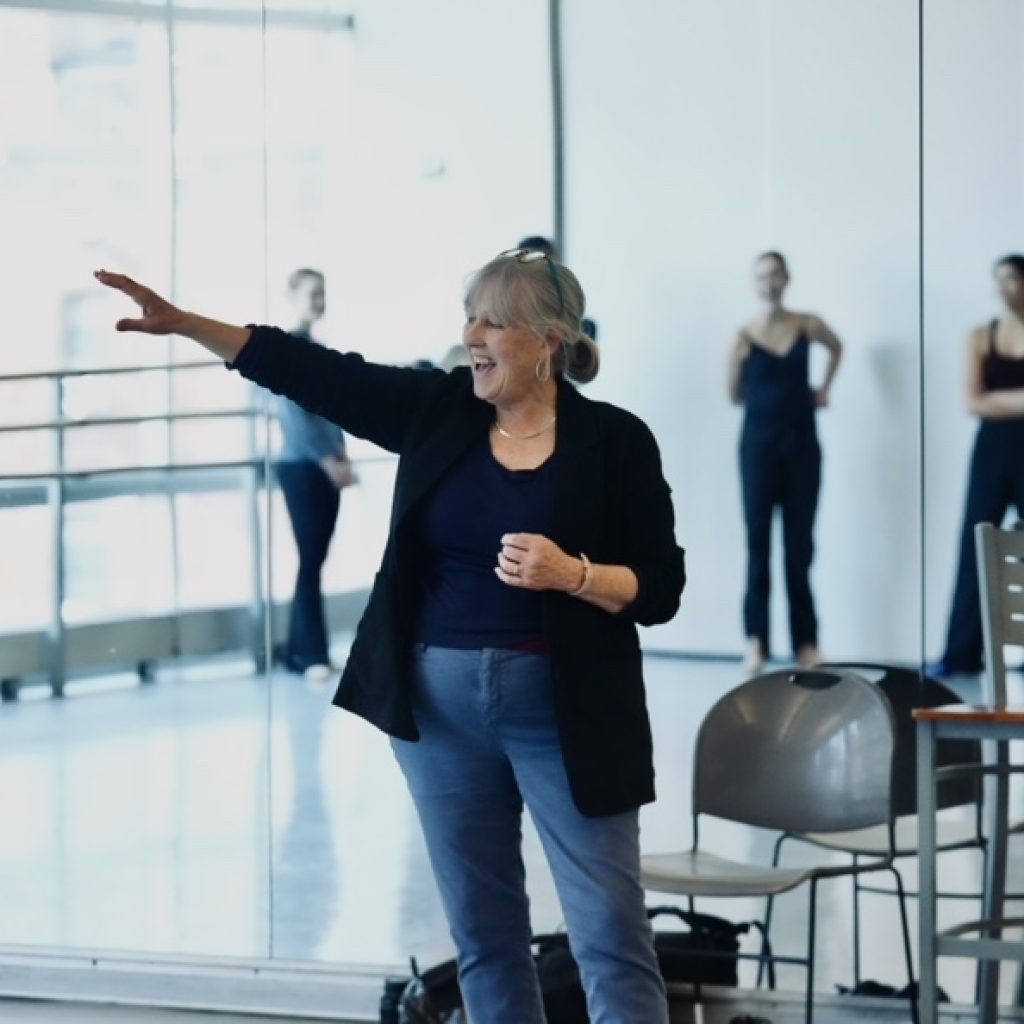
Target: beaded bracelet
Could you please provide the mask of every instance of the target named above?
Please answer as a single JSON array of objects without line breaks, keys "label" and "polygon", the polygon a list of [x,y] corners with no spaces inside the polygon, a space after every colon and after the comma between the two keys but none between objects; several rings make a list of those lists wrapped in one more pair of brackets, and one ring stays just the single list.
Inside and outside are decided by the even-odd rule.
[{"label": "beaded bracelet", "polygon": [[580,596],[585,590],[590,582],[591,574],[591,563],[587,555],[581,552],[579,558],[583,565],[583,573],[581,582],[577,589],[569,592],[569,596]]}]

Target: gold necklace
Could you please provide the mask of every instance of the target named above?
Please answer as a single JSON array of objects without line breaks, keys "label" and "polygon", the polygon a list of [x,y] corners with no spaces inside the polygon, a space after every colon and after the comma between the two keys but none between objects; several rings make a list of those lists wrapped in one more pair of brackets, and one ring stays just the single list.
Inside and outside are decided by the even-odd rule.
[{"label": "gold necklace", "polygon": [[552,420],[539,430],[533,433],[525,435],[513,435],[507,431],[495,420],[494,425],[500,435],[510,440],[523,441],[533,439],[538,437],[553,427],[557,419],[557,414],[552,416]]}]

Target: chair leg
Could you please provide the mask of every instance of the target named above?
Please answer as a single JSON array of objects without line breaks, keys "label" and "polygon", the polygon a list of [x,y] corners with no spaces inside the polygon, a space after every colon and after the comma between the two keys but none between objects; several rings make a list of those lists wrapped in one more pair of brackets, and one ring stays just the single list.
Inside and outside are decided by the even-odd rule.
[{"label": "chair leg", "polygon": [[[855,873],[851,876],[853,889],[853,984],[855,989],[861,981],[861,963],[860,920],[859,910],[860,904],[860,894],[859,875]],[[852,861],[855,869],[858,865],[860,857],[856,854],[852,854]]]},{"label": "chair leg", "polygon": [[[979,959],[975,977],[975,992],[974,1001],[976,1005],[980,1006],[982,1002],[982,979],[981,962]],[[986,840],[981,846],[982,862],[981,866],[983,880],[988,877],[988,860],[991,854],[987,837]],[[984,893],[979,893],[979,905],[978,918],[984,918]]]},{"label": "chair leg", "polygon": [[901,875],[895,865],[891,865],[889,869],[893,875],[896,885],[908,979],[908,991],[911,1003],[912,1024],[919,1024],[918,988],[914,975],[913,958],[909,924],[906,903],[906,895]]},{"label": "chair leg", "polygon": [[807,976],[805,1002],[805,1024],[812,1024],[813,1016],[816,925],[817,879],[812,879],[810,886],[808,922]]},{"label": "chair leg", "polygon": [[[766,970],[768,981],[769,990],[775,990],[776,986],[774,963],[773,958],[766,961],[763,956],[759,961],[756,982],[756,987],[760,988]],[[770,941],[769,937],[770,927],[774,903],[774,896],[768,895],[765,906],[763,944],[767,945]],[[777,868],[781,855],[781,848],[787,836],[784,832],[777,839],[773,847],[772,866]]]},{"label": "chair leg", "polygon": [[[775,976],[773,960],[762,957],[759,961],[755,987],[760,988],[762,984],[762,980],[766,971],[769,990],[775,990]],[[766,899],[763,927],[762,946],[767,945],[769,941],[770,928],[774,904],[774,896],[769,895]]]}]

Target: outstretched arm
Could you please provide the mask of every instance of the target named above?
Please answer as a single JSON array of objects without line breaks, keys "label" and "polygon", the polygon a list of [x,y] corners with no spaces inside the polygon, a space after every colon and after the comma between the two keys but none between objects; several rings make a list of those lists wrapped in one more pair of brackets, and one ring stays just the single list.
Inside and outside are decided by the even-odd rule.
[{"label": "outstretched arm", "polygon": [[158,335],[177,334],[195,341],[226,362],[233,362],[252,334],[249,328],[219,321],[182,310],[164,299],[151,289],[122,274],[99,270],[93,275],[104,285],[122,292],[138,305],[141,315],[135,318],[121,318],[115,324],[117,331],[131,331]]},{"label": "outstretched arm", "polygon": [[97,271],[96,280],[129,296],[139,307],[142,316],[118,320],[116,329],[159,335],[178,334],[196,341],[253,382],[294,400],[302,407],[341,426],[345,431],[393,452],[401,452],[424,405],[449,378],[443,371],[424,371],[369,363],[356,353],[341,353],[311,342],[299,342],[286,332],[270,327],[242,327],[181,310],[149,288],[121,274]]}]

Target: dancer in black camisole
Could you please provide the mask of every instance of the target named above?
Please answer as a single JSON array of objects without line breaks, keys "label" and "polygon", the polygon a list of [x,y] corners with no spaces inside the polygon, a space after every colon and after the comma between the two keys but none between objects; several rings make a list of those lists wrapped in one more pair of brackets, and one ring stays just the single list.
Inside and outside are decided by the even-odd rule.
[{"label": "dancer in black camisole", "polygon": [[[771,528],[776,508],[782,513],[785,575],[789,605],[790,633],[796,662],[805,668],[819,663],[818,626],[809,576],[813,553],[813,529],[820,486],[821,454],[815,423],[816,410],[827,405],[829,393],[841,356],[841,342],[820,317],[786,310],[781,303],[789,278],[786,262],[780,253],[768,252],[755,262],[755,280],[764,311],[739,330],[729,357],[729,389],[732,399],[745,407],[739,455],[748,552],[748,567],[743,613],[746,647],[744,666],[748,673],[758,673],[770,655],[769,601],[770,595]],[[816,342],[828,349],[828,364],[822,385],[816,390],[810,384],[810,348]]]},{"label": "dancer in black camisole", "polygon": [[983,664],[983,641],[979,589],[973,531],[976,523],[989,522],[999,526],[1013,505],[1019,518],[1024,518],[1024,255],[1010,255],[998,261],[995,270],[997,288],[1006,308],[1004,315],[973,331],[969,340],[967,371],[967,402],[969,411],[980,418],[971,460],[961,536],[958,568],[944,652],[940,661],[929,667],[929,673],[938,676],[979,673]]}]

